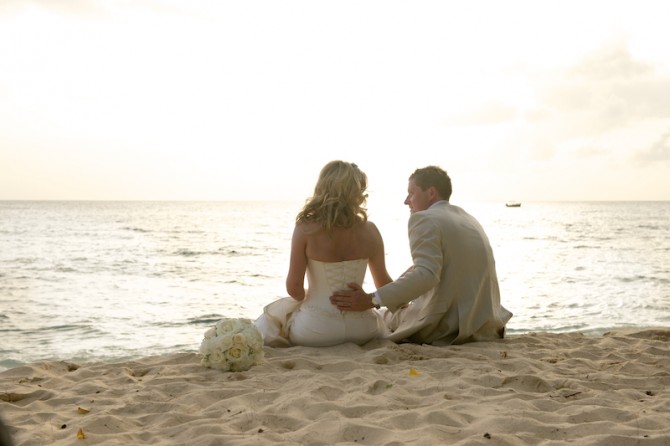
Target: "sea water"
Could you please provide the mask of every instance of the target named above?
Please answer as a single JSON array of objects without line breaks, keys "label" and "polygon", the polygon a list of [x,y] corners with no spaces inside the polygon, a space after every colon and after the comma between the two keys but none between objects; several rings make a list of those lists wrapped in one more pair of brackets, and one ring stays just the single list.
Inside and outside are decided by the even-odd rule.
[{"label": "sea water", "polygon": [[[290,202],[152,202],[0,201],[0,370],[30,362],[54,359],[74,361],[114,361],[181,351],[196,351],[205,330],[221,317],[257,317],[268,302],[286,295],[284,283],[295,216],[302,203]],[[510,335],[535,331],[602,333],[616,328],[670,326],[670,202],[563,202],[555,203],[524,203],[519,208],[507,208],[501,203],[475,203],[461,204],[483,224],[495,252],[503,305],[515,314],[507,326]],[[369,206],[370,219],[376,223],[384,238],[388,270],[394,278],[411,265],[407,236],[408,209],[400,202]],[[375,289],[368,274],[363,288]]]}]

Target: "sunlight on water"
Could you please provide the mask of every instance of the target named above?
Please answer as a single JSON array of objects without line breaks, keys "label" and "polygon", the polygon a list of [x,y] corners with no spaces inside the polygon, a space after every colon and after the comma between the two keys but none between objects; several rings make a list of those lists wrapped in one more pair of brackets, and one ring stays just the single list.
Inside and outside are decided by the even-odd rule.
[{"label": "sunlight on water", "polygon": [[[197,349],[206,327],[222,316],[255,318],[269,301],[286,295],[284,285],[295,214],[302,203],[98,202],[0,202],[0,329],[4,334],[0,352],[0,368],[45,358],[114,359]],[[480,220],[488,234],[495,253],[503,304],[515,314],[508,326],[509,334],[533,331],[576,331],[599,334],[615,327],[665,325],[670,323],[669,227],[670,203],[525,203],[519,208],[506,208],[502,203],[474,203],[462,206]],[[395,278],[411,265],[407,236],[408,209],[399,202],[370,208],[370,219],[376,223],[384,237],[388,270]],[[372,281],[368,274],[363,287],[372,291]]]}]

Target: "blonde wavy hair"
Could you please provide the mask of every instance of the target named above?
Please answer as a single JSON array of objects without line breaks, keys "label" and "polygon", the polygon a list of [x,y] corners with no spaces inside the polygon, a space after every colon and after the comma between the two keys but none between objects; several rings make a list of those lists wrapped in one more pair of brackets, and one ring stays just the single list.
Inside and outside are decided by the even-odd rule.
[{"label": "blonde wavy hair", "polygon": [[363,207],[368,196],[366,192],[367,186],[367,176],[353,163],[336,160],[328,163],[322,169],[315,187],[313,196],[307,200],[303,208],[296,217],[296,223],[314,222],[319,223],[324,229],[329,230],[333,228],[349,228],[360,222],[367,222],[367,209]]}]

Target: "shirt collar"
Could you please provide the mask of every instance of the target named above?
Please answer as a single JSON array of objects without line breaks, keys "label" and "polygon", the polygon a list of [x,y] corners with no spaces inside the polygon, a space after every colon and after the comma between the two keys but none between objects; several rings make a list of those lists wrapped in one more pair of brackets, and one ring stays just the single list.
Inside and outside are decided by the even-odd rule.
[{"label": "shirt collar", "polygon": [[430,206],[429,207],[428,209],[432,208],[438,205],[439,204],[444,203],[448,203],[448,201],[446,200],[440,200],[434,203]]}]

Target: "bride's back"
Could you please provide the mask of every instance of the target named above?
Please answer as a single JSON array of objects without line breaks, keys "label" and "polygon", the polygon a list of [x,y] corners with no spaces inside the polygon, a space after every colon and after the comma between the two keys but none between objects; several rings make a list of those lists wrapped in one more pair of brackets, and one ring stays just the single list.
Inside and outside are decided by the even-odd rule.
[{"label": "bride's back", "polygon": [[329,232],[316,223],[305,223],[299,224],[306,238],[305,254],[308,258],[324,262],[335,262],[371,258],[380,248],[379,234],[375,225],[369,221],[360,223],[348,228],[332,228]]}]

